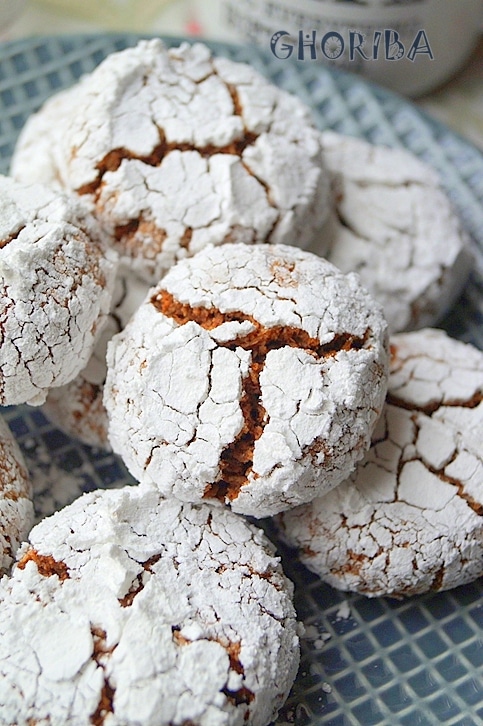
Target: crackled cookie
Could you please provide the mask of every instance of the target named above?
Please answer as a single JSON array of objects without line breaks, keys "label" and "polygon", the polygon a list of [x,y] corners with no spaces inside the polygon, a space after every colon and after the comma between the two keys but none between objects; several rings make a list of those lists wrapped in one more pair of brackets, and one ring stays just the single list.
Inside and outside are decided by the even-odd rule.
[{"label": "crackled cookie", "polygon": [[62,188],[62,182],[57,167],[55,157],[59,136],[63,134],[62,125],[67,122],[71,114],[77,113],[80,102],[78,85],[61,91],[48,98],[39,112],[33,113],[20,133],[12,157],[10,167],[10,176],[24,183],[42,183],[53,187]]},{"label": "crackled cookie", "polygon": [[350,478],[333,491],[307,505],[281,515],[278,521],[286,541],[298,548],[302,561],[332,586],[345,590],[355,590],[370,596],[404,596],[447,589],[464,584],[483,575],[483,353],[470,345],[451,339],[441,331],[426,329],[393,336],[387,402],[374,434],[371,449]]},{"label": "crackled cookie", "polygon": [[[323,226],[329,211],[329,179],[322,166],[320,132],[315,129],[308,109],[295,97],[279,89],[247,65],[212,55],[207,47],[198,43],[168,50],[159,39],[141,42],[135,47],[111,55],[75,87],[76,101],[74,114],[62,97],[53,99],[26,125],[15,152],[11,171],[20,179],[55,180],[77,193],[96,214],[122,258],[150,283],[156,284],[164,272],[179,258],[192,254],[209,243],[218,244],[230,241],[288,243],[305,247]],[[59,109],[67,109],[58,122],[62,133],[56,133],[51,144],[35,145],[35,138]]]},{"label": "crackled cookie", "polygon": [[39,184],[29,185],[20,184],[7,177],[0,178],[0,404],[7,405],[25,403],[42,404],[50,388],[68,383],[87,364],[98,334],[109,308],[117,264],[116,254],[103,248],[97,225],[75,198],[54,192]]},{"label": "crackled cookie", "polygon": [[322,134],[325,164],[332,177],[333,197],[333,213],[321,241],[320,251],[317,244],[310,248],[321,255],[330,244],[326,257],[344,272],[357,271],[364,285],[382,304],[392,332],[414,329],[434,324],[450,307],[461,290],[470,270],[471,258],[468,239],[448,198],[441,187],[439,177],[430,167],[405,150],[372,145],[365,141],[328,131]]},{"label": "crackled cookie", "polygon": [[9,580],[4,578],[0,591],[0,725],[61,724],[127,726],[232,726],[266,726],[275,718],[295,678],[299,659],[297,624],[292,601],[292,586],[284,575],[272,547],[262,532],[225,508],[165,501],[155,488],[131,487],[92,492],[34,527]]},{"label": "crackled cookie", "polygon": [[309,500],[339,483],[368,448],[372,429],[382,407],[386,389],[386,324],[379,307],[360,285],[355,275],[344,275],[324,259],[290,246],[233,244],[206,248],[192,258],[177,262],[123,330],[108,343],[108,371],[103,399],[110,419],[109,435],[113,450],[121,455],[136,480],[161,486],[162,493],[185,501],[220,500],[240,513],[262,517]]},{"label": "crackled cookie", "polygon": [[14,559],[18,546],[26,537],[33,523],[34,516],[31,485],[28,472],[20,449],[5,421],[0,417],[0,576],[8,571]]},{"label": "crackled cookie", "polygon": [[49,391],[44,407],[44,411],[53,423],[71,436],[89,445],[109,449],[110,447],[107,434],[108,424],[107,413],[103,404],[103,389],[107,371],[106,360],[106,353],[108,341],[125,326],[132,315],[147,295],[149,286],[132,273],[122,271],[117,278],[110,312],[91,356],[86,366],[72,382]]}]

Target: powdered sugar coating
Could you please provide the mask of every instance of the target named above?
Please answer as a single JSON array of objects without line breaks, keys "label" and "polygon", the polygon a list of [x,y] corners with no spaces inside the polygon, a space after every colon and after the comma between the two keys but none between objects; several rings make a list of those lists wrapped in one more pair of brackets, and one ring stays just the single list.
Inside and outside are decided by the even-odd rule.
[{"label": "powdered sugar coating", "polygon": [[33,529],[10,579],[4,579],[0,591],[0,662],[1,724],[60,724],[126,726],[181,726],[192,722],[202,726],[265,726],[275,717],[295,678],[299,657],[291,583],[285,578],[272,547],[261,531],[225,509],[163,500],[153,488],[128,487],[120,490],[92,492],[39,524]]},{"label": "powdered sugar coating", "polygon": [[355,275],[344,275],[323,259],[286,245],[230,245],[208,248],[172,268],[120,334],[114,337],[108,347],[108,372],[103,398],[110,418],[109,436],[114,451],[120,454],[136,480],[160,486],[163,493],[189,502],[215,498],[230,505],[234,511],[259,517],[269,515],[308,500],[336,485],[368,448],[372,429],[381,409],[386,389],[386,325],[378,306],[360,286]]},{"label": "powdered sugar coating", "polygon": [[45,173],[48,181],[55,179],[78,194],[93,209],[125,262],[151,283],[157,283],[164,272],[179,258],[194,253],[209,243],[237,242],[288,242],[306,246],[325,223],[329,207],[328,177],[322,167],[320,134],[315,128],[308,109],[295,97],[275,87],[249,66],[213,55],[201,42],[168,50],[158,38],[111,55],[76,86],[75,114],[68,110],[58,123],[62,133],[56,134],[52,148],[39,147],[36,159],[33,139],[57,109],[69,105],[53,100],[28,125],[20,139],[11,169],[22,179],[30,177],[24,156],[31,152],[30,168],[37,179]]},{"label": "powdered sugar coating", "polygon": [[107,344],[114,335],[124,328],[130,318],[146,296],[149,286],[129,271],[122,270],[117,277],[110,312],[91,356],[86,366],[72,382],[49,391],[44,407],[44,411],[54,424],[70,435],[86,444],[106,449],[110,448],[107,435],[108,425],[107,413],[103,404],[103,389],[107,371],[106,360]]},{"label": "powdered sugar coating", "polygon": [[[408,151],[373,145],[366,141],[327,131],[322,134],[325,164],[332,177],[334,212],[322,238],[322,250],[329,244],[327,258],[343,271],[356,271],[367,288],[383,306],[390,330],[395,332],[433,325],[451,307],[469,274],[471,263],[469,240],[454,209],[442,188],[440,180],[435,171]],[[310,248],[319,253],[317,244]]]},{"label": "powdered sugar coating", "polygon": [[39,111],[30,115],[20,133],[13,152],[10,165],[10,176],[23,183],[38,183],[47,184],[52,187],[62,188],[62,183],[60,179],[55,158],[59,137],[63,135],[62,127],[73,113],[77,112],[79,105],[79,90],[76,86],[58,92],[47,99]]},{"label": "powdered sugar coating", "polygon": [[116,255],[103,247],[97,225],[74,198],[47,189],[44,185],[24,185],[5,177],[0,177],[0,324],[0,404],[5,405],[24,403],[43,404],[49,388],[67,383],[86,365],[110,304],[117,263]]},{"label": "powdered sugar coating", "polygon": [[18,546],[26,537],[33,523],[34,515],[32,500],[32,489],[26,465],[19,447],[5,421],[0,417],[0,575],[8,571],[13,562]]},{"label": "powdered sugar coating", "polygon": [[282,515],[279,523],[285,538],[298,548],[302,562],[332,585],[345,590],[355,590],[370,596],[408,596],[431,590],[444,590],[467,583],[483,575],[483,460],[481,444],[483,437],[483,353],[470,345],[451,339],[441,331],[425,329],[417,332],[394,335],[391,340],[392,353],[387,402],[374,434],[372,447],[351,477],[332,492],[308,505]]}]

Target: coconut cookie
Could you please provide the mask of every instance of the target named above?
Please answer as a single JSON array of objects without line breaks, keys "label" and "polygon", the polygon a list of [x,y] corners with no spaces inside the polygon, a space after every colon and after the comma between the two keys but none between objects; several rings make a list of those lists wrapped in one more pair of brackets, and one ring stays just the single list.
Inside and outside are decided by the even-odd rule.
[{"label": "coconut cookie", "polygon": [[[62,98],[50,101],[26,128],[16,149],[12,169],[21,179],[30,178],[27,154],[36,179],[45,172],[47,182],[56,179],[75,192],[94,210],[124,261],[154,285],[178,258],[192,254],[209,243],[238,242],[295,242],[304,248],[320,230],[329,213],[328,178],[321,161],[320,133],[315,128],[308,109],[295,97],[279,89],[247,65],[212,56],[208,48],[199,43],[168,50],[159,39],[141,42],[135,47],[111,55],[76,86],[75,114]],[[37,158],[34,139],[59,107],[68,109],[59,121],[60,130],[50,148],[39,146]]]},{"label": "coconut cookie", "polygon": [[483,401],[483,353],[470,345],[452,339],[440,330],[425,330],[393,336],[387,403],[375,432],[371,449],[352,475],[335,490],[307,505],[281,515],[279,522],[284,538],[298,548],[302,561],[329,584],[340,589],[357,591],[367,595],[400,597],[422,593],[429,590],[439,591],[462,585],[483,575]]},{"label": "coconut cookie", "polygon": [[150,287],[132,273],[124,271],[117,276],[111,310],[92,354],[86,366],[73,381],[65,385],[51,390],[47,397],[44,410],[53,423],[71,436],[89,445],[106,449],[110,448],[107,435],[108,425],[107,413],[103,404],[103,389],[107,371],[106,360],[107,345],[110,339],[124,328],[131,316],[143,301]]},{"label": "coconut cookie", "polygon": [[95,220],[87,215],[76,199],[49,190],[43,185],[24,185],[0,176],[0,404],[43,403],[50,388],[68,383],[86,365],[109,308],[117,263],[115,253],[104,249]]},{"label": "coconut cookie", "polygon": [[405,150],[372,145],[365,141],[330,132],[323,132],[324,162],[332,177],[334,213],[322,238],[320,252],[316,244],[312,249],[322,255],[328,242],[330,246],[327,258],[343,271],[357,271],[364,285],[382,304],[392,332],[419,328],[434,324],[450,307],[461,290],[470,270],[471,258],[467,236],[448,198],[441,187],[439,177],[430,167]]},{"label": "coconut cookie", "polygon": [[299,660],[297,625],[292,600],[292,584],[284,577],[279,560],[262,532],[224,508],[167,501],[153,488],[132,487],[92,492],[34,527],[9,580],[4,578],[0,592],[0,724],[59,724],[127,726],[222,726],[266,726],[275,718],[294,680]]},{"label": "coconut cookie", "polygon": [[108,371],[103,399],[110,419],[109,435],[113,450],[121,455],[136,480],[157,485],[166,496],[173,495],[185,501],[218,500],[230,505],[234,511],[259,517],[266,516],[311,499],[339,483],[369,446],[372,429],[383,403],[386,389],[386,324],[376,303],[361,287],[355,275],[344,275],[326,261],[294,247],[234,244],[208,248],[172,268],[124,329],[108,344]]},{"label": "coconut cookie", "polygon": [[20,449],[5,421],[0,417],[0,576],[8,571],[14,559],[18,546],[26,537],[33,523],[34,515],[31,485],[28,472]]}]

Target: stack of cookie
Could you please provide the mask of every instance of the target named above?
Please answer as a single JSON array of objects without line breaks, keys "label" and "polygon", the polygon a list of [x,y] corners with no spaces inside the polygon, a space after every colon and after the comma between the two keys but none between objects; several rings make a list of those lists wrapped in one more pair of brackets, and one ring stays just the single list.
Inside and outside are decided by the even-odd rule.
[{"label": "stack of cookie", "polygon": [[269,541],[244,515],[275,518],[281,532],[307,565],[334,586],[375,595],[401,596],[461,584],[482,574],[482,464],[475,427],[482,427],[483,354],[434,330],[401,331],[433,324],[460,292],[470,266],[469,243],[434,173],[409,154],[318,131],[302,102],[268,83],[249,66],[213,56],[202,43],[169,50],[157,39],[111,56],[76,86],[51,98],[23,129],[12,163],[12,177],[0,189],[5,220],[0,252],[3,290],[0,386],[2,404],[41,404],[57,424],[86,443],[106,447],[120,455],[139,486],[89,494],[36,525],[23,545],[32,521],[27,476],[18,449],[5,455],[3,501],[15,500],[0,526],[6,540],[4,570],[18,560],[0,587],[0,699],[4,724],[266,725],[275,718],[294,681],[300,656],[291,586]]}]

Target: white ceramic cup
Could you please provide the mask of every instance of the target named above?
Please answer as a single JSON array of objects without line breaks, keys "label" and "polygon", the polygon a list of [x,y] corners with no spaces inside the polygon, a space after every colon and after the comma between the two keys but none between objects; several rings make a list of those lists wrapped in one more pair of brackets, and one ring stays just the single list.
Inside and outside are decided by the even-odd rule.
[{"label": "white ceramic cup", "polygon": [[236,0],[221,0],[223,21],[231,32],[235,31],[239,39],[261,45],[282,62],[289,57],[301,63],[323,62],[359,73],[370,79],[407,95],[416,96],[431,90],[450,78],[463,64],[473,49],[480,33],[483,10],[483,0],[247,0],[243,4]]}]

